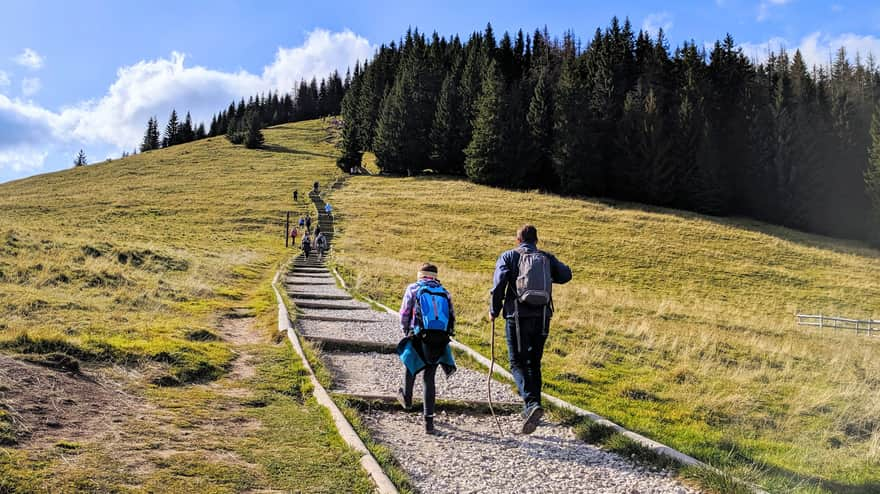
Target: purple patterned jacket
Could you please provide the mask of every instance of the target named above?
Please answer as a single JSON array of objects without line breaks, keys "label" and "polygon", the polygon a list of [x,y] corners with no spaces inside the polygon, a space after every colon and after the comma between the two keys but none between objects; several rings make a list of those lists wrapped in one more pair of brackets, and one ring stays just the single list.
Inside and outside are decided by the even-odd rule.
[{"label": "purple patterned jacket", "polygon": [[[423,278],[418,282],[410,284],[405,290],[400,310],[400,325],[404,335],[408,335],[416,324],[421,318],[420,310],[416,301],[416,293],[419,287],[420,283],[426,283],[432,287],[441,287],[442,285],[437,279]],[[455,315],[452,300],[451,294],[449,294],[449,304],[450,316],[448,328],[450,335],[454,334]]]}]

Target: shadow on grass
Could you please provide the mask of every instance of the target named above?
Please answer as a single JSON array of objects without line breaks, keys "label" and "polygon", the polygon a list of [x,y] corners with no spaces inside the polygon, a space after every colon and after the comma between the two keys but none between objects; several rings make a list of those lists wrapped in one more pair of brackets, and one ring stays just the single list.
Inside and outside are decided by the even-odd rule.
[{"label": "shadow on grass", "polygon": [[[798,245],[835,252],[861,256],[880,260],[880,250],[864,241],[842,237],[835,237],[794,229],[790,227],[764,222],[760,220],[741,216],[713,216],[691,211],[608,198],[576,195],[566,195],[534,189],[517,189],[493,186],[493,188],[515,192],[537,192],[541,194],[568,199],[598,203],[619,210],[670,215],[685,220],[701,220],[754,233],[762,234],[781,240],[794,243]],[[386,179],[408,178],[418,181],[457,181],[471,183],[465,176],[438,174],[430,171],[408,177],[404,174],[392,174],[383,172],[375,176]]]},{"label": "shadow on grass", "polygon": [[312,156],[318,157],[335,159],[337,157],[331,154],[317,153],[307,151],[289,148],[284,146],[278,145],[264,145],[261,150],[270,152]]}]

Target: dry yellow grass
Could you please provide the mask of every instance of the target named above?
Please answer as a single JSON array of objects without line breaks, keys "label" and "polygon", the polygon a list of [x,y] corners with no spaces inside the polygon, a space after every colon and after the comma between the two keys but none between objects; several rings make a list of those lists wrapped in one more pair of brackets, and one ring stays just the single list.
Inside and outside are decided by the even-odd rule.
[{"label": "dry yellow grass", "polygon": [[757,480],[771,490],[880,492],[880,339],[797,328],[793,316],[796,311],[880,318],[880,254],[860,244],[829,239],[744,220],[717,219],[683,212],[488,188],[453,179],[357,177],[333,196],[342,233],[334,245],[336,261],[354,281],[356,288],[393,306],[419,263],[429,260],[439,265],[441,278],[454,294],[463,325],[457,332],[462,339],[488,353],[487,293],[496,255],[513,245],[515,228],[528,221],[538,225],[542,245],[573,267],[574,281],[554,291],[558,309],[545,356],[545,389],[736,474]]},{"label": "dry yellow grass", "polygon": [[[286,348],[271,343],[276,313],[269,282],[278,265],[294,254],[284,248],[282,211],[312,209],[305,196],[314,179],[326,184],[336,176],[335,149],[319,121],[279,126],[265,131],[267,149],[248,150],[217,137],[111,162],[39,176],[0,185],[0,350],[10,355],[64,352],[80,359],[87,374],[107,380],[119,376],[140,415],[125,422],[111,438],[102,440],[106,430],[96,430],[91,441],[46,447],[24,441],[19,447],[0,450],[0,492],[128,492],[163,491],[234,492],[263,489],[369,492],[371,484],[337,434],[323,409],[310,400],[302,368]],[[233,342],[221,336],[221,317],[234,308],[248,309],[257,316],[252,323],[255,341]],[[243,375],[228,374],[236,353],[252,361]],[[293,189],[300,189],[300,205],[292,204]],[[8,390],[0,381],[0,402]],[[72,396],[73,400],[88,401],[88,397]]]}]

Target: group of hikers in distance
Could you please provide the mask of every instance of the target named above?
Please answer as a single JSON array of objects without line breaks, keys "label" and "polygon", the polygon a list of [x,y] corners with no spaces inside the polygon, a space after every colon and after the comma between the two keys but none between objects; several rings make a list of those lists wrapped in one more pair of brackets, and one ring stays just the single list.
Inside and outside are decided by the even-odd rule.
[{"label": "group of hikers in distance", "polygon": [[[567,284],[572,278],[571,269],[552,254],[538,249],[538,232],[535,226],[527,223],[516,231],[516,247],[502,253],[496,261],[488,311],[494,337],[496,319],[500,316],[504,318],[510,370],[523,402],[521,432],[526,435],[534,432],[544,414],[541,398],[542,381],[541,362],[553,312],[552,284]],[[455,332],[455,313],[451,295],[439,280],[437,265],[425,262],[417,271],[417,280],[405,289],[399,312],[403,337],[397,345],[397,353],[404,366],[403,382],[397,393],[397,400],[406,411],[411,409],[416,378],[421,372],[423,383],[423,413],[426,433],[435,434],[434,420],[436,397],[435,377],[439,366],[449,378],[457,370],[449,343]],[[312,218],[307,214],[299,218],[298,229],[304,229],[302,248],[306,259],[314,249],[321,258],[329,246],[326,237],[317,225],[313,237],[310,233]],[[290,233],[294,247],[298,230],[296,225]],[[332,207],[327,203],[324,208],[327,215],[331,215]],[[318,194],[318,182],[314,182],[312,194]],[[293,191],[294,200],[298,201],[298,191]]]},{"label": "group of hikers in distance", "polygon": [[[318,225],[315,226],[314,232],[312,232],[312,219],[310,213],[306,213],[306,215],[300,217],[297,224],[290,230],[289,235],[292,247],[296,248],[297,245],[296,240],[302,230],[303,234],[300,246],[305,257],[309,259],[312,251],[316,252],[319,259],[322,259],[329,247],[329,241]],[[324,211],[328,216],[332,214],[332,208],[328,202],[324,207]],[[299,198],[298,190],[294,190],[293,195],[294,203],[298,202]],[[319,183],[315,182],[313,188],[313,193],[317,194],[319,189]]]},{"label": "group of hikers in distance", "polygon": [[[515,248],[501,254],[496,263],[488,311],[493,333],[495,320],[500,316],[504,317],[510,369],[523,403],[521,432],[526,435],[535,431],[544,413],[541,403],[541,362],[553,312],[552,283],[565,284],[572,279],[571,269],[550,253],[537,249],[538,237],[536,226],[526,224],[517,231]],[[455,314],[451,295],[443,286],[438,277],[438,269],[434,264],[426,263],[419,268],[416,281],[405,289],[400,309],[400,326],[404,336],[397,346],[397,352],[404,365],[403,385],[398,389],[397,399],[404,409],[411,410],[416,376],[421,372],[424,384],[423,409],[426,433],[435,434],[434,419],[436,390],[435,379],[437,368],[442,367],[448,378],[457,370],[449,344],[455,329]]]}]

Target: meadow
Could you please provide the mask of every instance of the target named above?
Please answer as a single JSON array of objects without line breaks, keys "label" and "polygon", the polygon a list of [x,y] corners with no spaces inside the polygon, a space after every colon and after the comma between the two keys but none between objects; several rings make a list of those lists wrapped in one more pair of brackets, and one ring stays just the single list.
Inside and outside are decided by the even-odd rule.
[{"label": "meadow", "polygon": [[[796,327],[795,312],[880,319],[880,252],[859,243],[831,239],[737,218],[726,219],[617,202],[562,197],[531,191],[506,191],[443,177],[354,177],[332,196],[339,226],[333,260],[359,291],[393,307],[422,261],[438,263],[441,281],[453,292],[459,316],[458,337],[488,356],[489,328],[487,301],[495,260],[502,251],[515,246],[514,231],[525,222],[536,224],[543,247],[573,267],[574,281],[553,289],[557,310],[544,358],[545,390],[774,492],[880,492],[880,338]],[[506,365],[506,349],[503,343],[496,346],[500,361]]]},{"label": "meadow", "polygon": [[[336,176],[332,138],[319,120],[265,129],[266,148],[252,151],[215,138],[0,185],[0,358],[0,386],[0,492],[151,492],[162,491],[237,492],[256,489],[365,492],[372,486],[334,429],[327,414],[311,399],[304,371],[287,346],[276,341],[276,308],[269,284],[275,270],[295,253],[284,247],[284,211],[304,212],[312,208],[304,197],[315,179],[325,185]],[[66,381],[94,391],[94,396],[63,391],[58,399],[71,400],[70,409],[92,404],[83,417],[62,417],[60,424],[37,424],[20,420],[40,412],[17,406],[49,389],[22,390],[14,373],[24,361],[35,377],[49,381],[62,354]],[[108,391],[115,393],[101,403],[90,401]],[[102,421],[87,427],[89,414],[98,415]],[[300,191],[300,204],[292,204],[292,190]],[[119,407],[119,413],[104,411],[101,406]],[[77,428],[67,422],[82,418]]]}]

